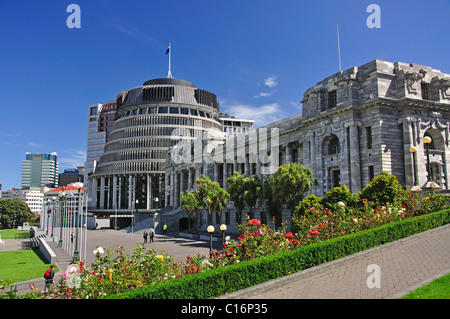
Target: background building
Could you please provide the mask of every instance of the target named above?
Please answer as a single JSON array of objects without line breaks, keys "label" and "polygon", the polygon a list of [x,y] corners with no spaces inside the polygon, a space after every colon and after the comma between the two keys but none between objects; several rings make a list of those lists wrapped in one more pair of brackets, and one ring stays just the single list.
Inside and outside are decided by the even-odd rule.
[{"label": "background building", "polygon": [[84,177],[83,173],[84,169],[83,167],[77,167],[77,169],[65,169],[64,172],[59,174],[59,181],[58,186],[66,186],[72,183],[80,182],[84,182]]},{"label": "background building", "polygon": [[116,100],[111,100],[103,104],[94,104],[89,106],[88,126],[87,149],[87,156],[85,164],[84,179],[87,183],[88,179],[87,176],[94,171],[97,164],[103,152],[109,133],[111,132],[114,121],[116,109]]},{"label": "background building", "polygon": [[58,169],[57,154],[56,152],[49,154],[33,154],[26,152],[26,158],[23,162],[22,169],[22,177],[21,188],[42,187],[56,187],[58,184]]}]

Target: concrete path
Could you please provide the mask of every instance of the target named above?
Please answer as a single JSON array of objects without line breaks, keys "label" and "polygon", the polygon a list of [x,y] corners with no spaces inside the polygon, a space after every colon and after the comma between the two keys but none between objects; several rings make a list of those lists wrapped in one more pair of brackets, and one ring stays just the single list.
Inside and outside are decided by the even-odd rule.
[{"label": "concrete path", "polygon": [[[450,224],[400,240],[368,250],[278,279],[233,293],[227,295],[221,298],[278,299],[369,299],[398,298],[450,272]],[[375,287],[379,273],[380,288]]]}]

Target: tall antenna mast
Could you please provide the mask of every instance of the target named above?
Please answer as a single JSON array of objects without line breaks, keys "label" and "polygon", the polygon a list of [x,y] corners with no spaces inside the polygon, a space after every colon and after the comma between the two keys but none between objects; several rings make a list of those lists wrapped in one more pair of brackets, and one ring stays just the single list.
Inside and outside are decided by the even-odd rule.
[{"label": "tall antenna mast", "polygon": [[169,54],[169,68],[167,78],[173,78],[172,74],[171,73],[171,43],[169,43],[169,45],[166,51],[166,55]]},{"label": "tall antenna mast", "polygon": [[341,61],[340,46],[339,31],[339,26],[337,23],[337,34],[338,46],[338,50],[339,66],[339,71],[342,72],[341,65]]}]

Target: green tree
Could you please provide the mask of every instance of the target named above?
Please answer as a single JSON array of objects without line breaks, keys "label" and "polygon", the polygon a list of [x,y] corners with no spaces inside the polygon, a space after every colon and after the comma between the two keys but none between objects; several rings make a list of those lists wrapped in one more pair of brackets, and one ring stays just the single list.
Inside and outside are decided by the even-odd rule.
[{"label": "green tree", "polygon": [[181,208],[186,212],[189,218],[194,224],[194,231],[197,232],[198,230],[198,219],[202,210],[205,208],[204,202],[200,196],[200,192],[197,190],[191,192],[189,191],[182,192],[180,195]]},{"label": "green tree", "polygon": [[30,221],[34,216],[27,204],[22,201],[18,199],[5,199],[0,201],[0,228],[3,229],[15,228],[21,225],[25,222]]},{"label": "green tree", "polygon": [[227,203],[230,198],[229,193],[221,187],[218,182],[211,181],[209,177],[206,177],[202,174],[200,178],[196,180],[198,186],[200,199],[201,197],[209,214],[211,218],[213,213],[217,213],[220,219],[224,207]]},{"label": "green tree", "polygon": [[254,218],[255,213],[255,209],[258,204],[260,196],[261,190],[261,183],[260,179],[256,176],[250,176],[244,178],[244,192],[243,196],[244,200],[248,207],[250,211],[250,218]]},{"label": "green tree", "polygon": [[242,219],[242,212],[245,207],[245,201],[244,197],[245,187],[245,175],[238,172],[234,172],[232,176],[226,179],[227,188],[227,192],[228,192],[230,196],[230,200],[232,200],[234,204],[239,221]]},{"label": "green tree", "polygon": [[317,180],[312,177],[312,170],[304,166],[297,163],[289,163],[280,166],[275,174],[270,176],[267,182],[264,183],[263,199],[268,211],[275,219],[276,227],[281,225],[282,212],[283,204],[286,204],[286,206],[293,215],[296,208],[302,200],[305,193],[310,190],[313,184],[317,184]]}]

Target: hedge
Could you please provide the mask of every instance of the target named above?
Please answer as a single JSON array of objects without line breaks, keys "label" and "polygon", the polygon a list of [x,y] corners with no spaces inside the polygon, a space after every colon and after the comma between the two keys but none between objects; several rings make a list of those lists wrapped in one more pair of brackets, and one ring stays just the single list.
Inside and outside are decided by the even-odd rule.
[{"label": "hedge", "polygon": [[299,271],[344,257],[361,251],[394,241],[434,228],[450,223],[450,210],[444,210],[437,212],[406,219],[370,229],[321,242],[304,246],[298,249],[290,251],[285,251],[272,255],[220,268],[210,270],[206,272],[191,275],[122,293],[105,297],[109,299],[208,299],[213,298],[246,288]]}]

